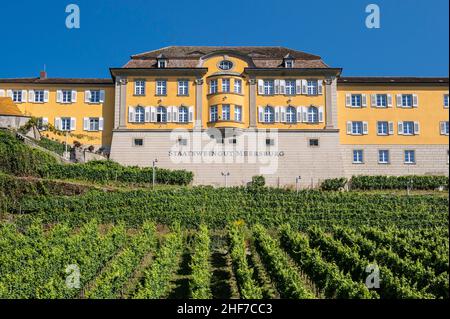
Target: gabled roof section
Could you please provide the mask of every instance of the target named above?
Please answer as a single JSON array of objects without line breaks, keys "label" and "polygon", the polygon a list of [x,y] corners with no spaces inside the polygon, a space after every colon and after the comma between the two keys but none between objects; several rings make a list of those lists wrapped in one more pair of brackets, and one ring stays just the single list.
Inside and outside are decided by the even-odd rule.
[{"label": "gabled roof section", "polygon": [[131,56],[131,60],[123,68],[157,68],[155,63],[159,56],[164,56],[168,61],[167,68],[196,68],[200,59],[205,56],[213,54],[217,52],[219,54],[234,53],[242,56],[246,56],[253,61],[255,67],[260,68],[283,68],[283,60],[287,57],[295,59],[297,68],[329,68],[322,60],[320,56],[284,47],[276,46],[169,46],[163,48],[134,55]]},{"label": "gabled roof section", "polygon": [[19,109],[15,103],[14,103],[10,97],[0,97],[0,115],[7,116],[24,116],[24,115]]}]

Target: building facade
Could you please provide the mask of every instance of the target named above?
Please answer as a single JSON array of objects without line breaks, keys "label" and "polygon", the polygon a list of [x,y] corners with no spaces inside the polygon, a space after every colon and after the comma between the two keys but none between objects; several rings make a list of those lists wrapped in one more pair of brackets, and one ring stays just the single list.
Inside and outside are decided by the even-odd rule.
[{"label": "building facade", "polygon": [[111,159],[126,165],[150,166],[157,159],[157,166],[174,169],[185,169],[195,172],[194,184],[241,185],[247,183],[255,175],[264,175],[270,185],[295,185],[297,181],[303,186],[315,186],[326,178],[366,174],[400,175],[411,174],[448,174],[449,125],[448,100],[448,78],[366,77],[341,77],[342,69],[330,67],[318,56],[282,47],[200,47],[173,46],[132,56],[129,62],[120,68],[110,68],[112,79],[52,79],[43,74],[38,78],[18,79],[0,79],[0,96],[10,97],[24,114],[42,118],[42,129],[49,123],[59,130],[72,132],[70,140],[108,150]]}]

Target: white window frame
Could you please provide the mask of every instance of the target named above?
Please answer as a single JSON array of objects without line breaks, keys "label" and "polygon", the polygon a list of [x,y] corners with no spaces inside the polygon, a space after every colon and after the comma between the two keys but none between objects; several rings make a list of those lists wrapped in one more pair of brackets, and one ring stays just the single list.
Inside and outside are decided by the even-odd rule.
[{"label": "white window frame", "polygon": [[224,78],[221,80],[222,84],[222,93],[230,93],[231,87],[231,82],[230,78]]},{"label": "white window frame", "polygon": [[61,89],[61,102],[64,103],[72,103],[72,90],[63,89],[62,91]]},{"label": "white window frame", "polygon": [[156,122],[159,123],[167,123],[167,108],[163,106],[158,106],[156,110]]},{"label": "white window frame", "polygon": [[297,112],[296,108],[292,106],[288,106],[286,109],[286,123],[292,124],[296,124],[298,120],[297,117]]},{"label": "white window frame", "polygon": [[[364,162],[364,151],[361,149],[354,149],[352,153],[352,163],[355,164],[363,164]],[[361,155],[356,156],[354,155],[359,154]]]},{"label": "white window frame", "polygon": [[181,96],[188,96],[189,94],[189,81],[185,79],[182,79],[178,80],[178,95]]},{"label": "white window frame", "polygon": [[[350,106],[354,108],[358,108],[362,107],[363,102],[362,99],[363,99],[362,94],[351,94],[351,101]],[[359,104],[353,103],[357,101],[353,100],[357,98],[359,97]]]},{"label": "white window frame", "polygon": [[443,104],[444,108],[449,108],[449,102],[450,104],[449,99],[449,94],[444,94],[444,102]]},{"label": "white window frame", "polygon": [[167,66],[167,60],[165,59],[158,59],[157,64],[158,64],[158,68],[166,68]]},{"label": "white window frame", "polygon": [[[69,117],[61,117],[60,122],[60,130],[63,131],[71,131],[71,118]],[[67,124],[68,122],[68,127],[64,124]]]},{"label": "white window frame", "polygon": [[319,95],[319,85],[318,80],[314,79],[308,79],[307,82],[307,95],[313,95],[311,96]]},{"label": "white window frame", "polygon": [[[401,107],[406,108],[412,108],[414,104],[414,98],[413,94],[401,94]],[[406,102],[409,102],[405,100],[408,98],[410,105]]]},{"label": "white window frame", "polygon": [[146,81],[144,80],[135,80],[134,85],[135,83],[135,86],[134,95],[139,96],[144,96],[145,94],[145,87]]},{"label": "white window frame", "polygon": [[187,107],[183,106],[181,106],[178,111],[178,122],[183,123],[188,123],[189,121],[189,109]]},{"label": "white window frame", "polygon": [[[364,131],[364,122],[362,121],[352,121],[352,127],[351,134],[354,135],[363,135]],[[354,130],[358,128],[360,128],[360,133]]]},{"label": "white window frame", "polygon": [[[376,94],[376,107],[383,108],[387,108],[389,104],[388,101],[388,94]],[[385,103],[380,103],[383,102]],[[382,98],[383,96],[383,100]]]},{"label": "white window frame", "polygon": [[45,90],[34,90],[33,92],[34,97],[34,101],[31,102],[38,103],[44,103],[45,101]]},{"label": "white window frame", "polygon": [[[408,165],[415,164],[416,164],[416,155],[415,150],[405,150],[404,153],[404,164],[410,164]],[[413,159],[411,162],[411,156],[406,154],[411,154],[413,155]]]},{"label": "white window frame", "polygon": [[[415,135],[415,130],[414,125],[415,127],[414,121],[403,121],[403,135],[410,136]],[[411,132],[407,132],[406,128],[411,126],[412,129]]]},{"label": "white window frame", "polygon": [[[387,121],[378,121],[377,124],[377,135],[382,136],[388,136],[389,134],[389,122]],[[385,124],[386,130],[386,132],[380,132],[380,124],[383,124],[381,123]]]},{"label": "white window frame", "polygon": [[[381,150],[378,150],[378,163],[381,164],[389,164],[390,162],[390,151],[385,149]],[[381,155],[384,154],[383,156]]]},{"label": "white window frame", "polygon": [[210,92],[208,93],[213,94],[214,94],[218,92],[218,80],[216,79],[212,79],[214,80],[210,80],[209,85],[210,83]]},{"label": "white window frame", "polygon": [[[92,103],[96,104],[100,103],[101,99],[101,90],[90,90],[90,93],[89,102]],[[98,96],[98,100],[97,98]]]},{"label": "white window frame", "polygon": [[[89,120],[89,131],[99,131],[100,129],[100,118],[96,117],[90,117]],[[96,127],[95,124],[95,120],[96,122]],[[94,123],[94,128],[93,126]]]},{"label": "white window frame", "polygon": [[145,121],[145,108],[141,106],[137,106],[134,111],[134,122],[137,123],[144,123]]},{"label": "white window frame", "polygon": [[291,59],[286,59],[285,62],[285,68],[294,68],[294,61]]},{"label": "white window frame", "polygon": [[275,108],[271,106],[266,106],[264,109],[264,123],[274,123],[275,121]]},{"label": "white window frame", "polygon": [[241,94],[242,94],[242,80],[238,79],[234,79],[234,93]]},{"label": "white window frame", "polygon": [[214,105],[210,107],[210,122],[217,122],[218,120],[218,106],[216,105]]},{"label": "white window frame", "polygon": [[239,105],[235,105],[234,108],[234,120],[237,122],[242,122],[242,106]]},{"label": "white window frame", "polygon": [[229,104],[222,104],[222,113],[221,120],[226,121],[230,121],[231,119],[231,105]]},{"label": "white window frame", "polygon": [[288,95],[296,95],[296,80],[289,79],[285,81],[285,94]]},{"label": "white window frame", "polygon": [[154,95],[161,96],[166,96],[167,94],[167,80],[161,79],[157,79],[156,82],[156,94]]},{"label": "white window frame", "polygon": [[274,95],[275,93],[275,81],[270,79],[266,79],[265,81],[264,79],[264,87],[263,89],[264,95]]},{"label": "white window frame", "polygon": [[21,90],[12,90],[12,98],[13,102],[18,103],[22,103],[24,100],[23,91]]}]

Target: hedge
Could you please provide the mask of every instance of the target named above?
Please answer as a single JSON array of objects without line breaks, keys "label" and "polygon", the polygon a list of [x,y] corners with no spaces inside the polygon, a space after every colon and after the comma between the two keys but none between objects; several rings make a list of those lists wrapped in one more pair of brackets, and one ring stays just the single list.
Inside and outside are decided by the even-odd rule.
[{"label": "hedge", "polygon": [[[69,164],[59,163],[54,157],[40,150],[34,149],[18,141],[15,136],[8,132],[0,132],[0,171],[18,176],[29,176],[64,179],[76,179],[102,182],[115,181],[131,183],[151,183],[153,172],[152,168],[126,167],[112,161],[94,161],[82,164]],[[193,173],[185,170],[172,170],[156,168],[156,182],[162,184],[186,185],[192,182],[193,178]]]},{"label": "hedge", "polygon": [[431,176],[411,175],[409,176],[353,176],[350,181],[350,188],[354,190],[371,190],[394,189],[407,189],[409,185],[413,190],[433,190],[442,187],[448,190],[449,182],[449,178],[446,176]]}]

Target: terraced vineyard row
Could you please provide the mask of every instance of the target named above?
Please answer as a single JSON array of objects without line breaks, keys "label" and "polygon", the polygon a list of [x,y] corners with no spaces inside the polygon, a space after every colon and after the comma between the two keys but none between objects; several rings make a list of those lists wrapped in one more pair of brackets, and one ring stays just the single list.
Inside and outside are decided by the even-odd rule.
[{"label": "terraced vineyard row", "polygon": [[10,223],[0,223],[0,298],[241,298],[246,299],[279,298],[311,299],[320,298],[382,299],[387,298],[449,298],[449,270],[448,237],[444,239],[445,229],[409,231],[394,229],[335,227],[331,230],[313,226],[302,232],[287,225],[272,229],[257,225],[248,228],[242,223],[232,223],[224,230],[210,230],[205,224],[195,229],[186,229],[177,224],[166,227],[146,220],[140,228],[127,228],[123,223],[101,224],[94,219],[73,229],[65,224],[43,225],[40,220],[36,220],[24,230]]}]

